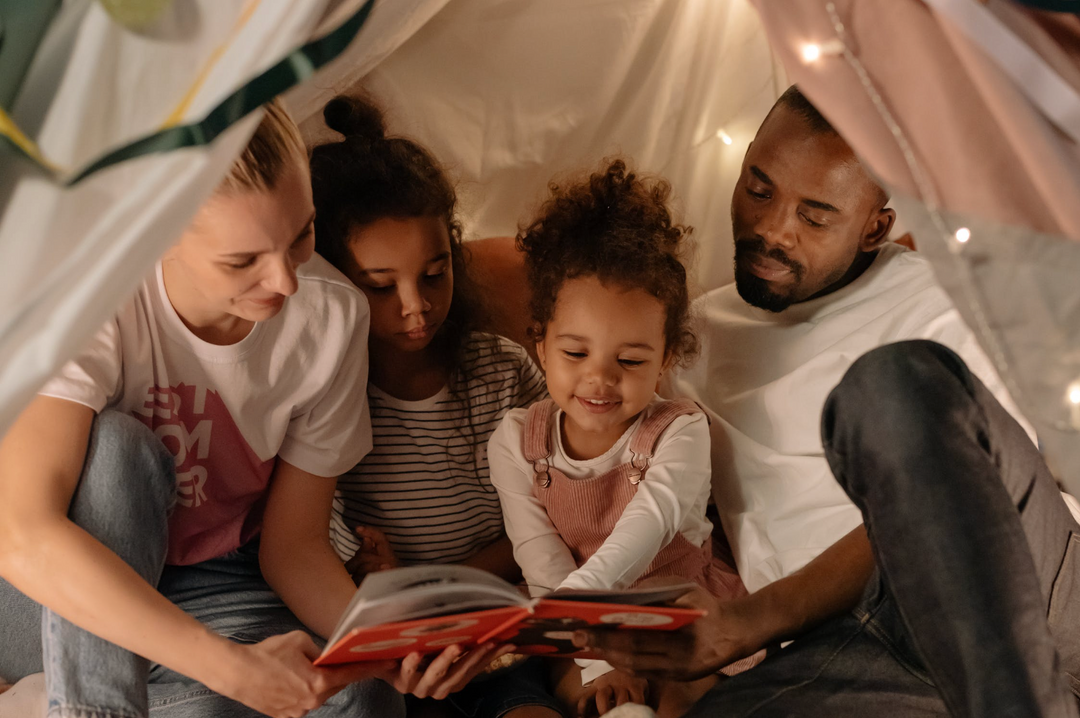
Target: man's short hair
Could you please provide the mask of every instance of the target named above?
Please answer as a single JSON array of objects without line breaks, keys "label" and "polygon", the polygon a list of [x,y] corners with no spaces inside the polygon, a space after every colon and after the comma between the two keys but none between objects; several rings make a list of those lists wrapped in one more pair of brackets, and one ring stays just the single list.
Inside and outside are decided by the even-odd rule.
[{"label": "man's short hair", "polygon": [[[770,109],[769,116],[778,107],[783,106],[799,116],[804,120],[808,128],[815,134],[831,134],[843,138],[840,134],[832,125],[799,89],[797,85],[792,85],[778,98],[772,109]],[[875,181],[878,191],[878,201],[883,208],[890,198],[888,193]]]},{"label": "man's short hair", "polygon": [[797,85],[792,85],[780,96],[774,106],[784,106],[804,119],[810,129],[816,133],[840,134],[799,89]]}]

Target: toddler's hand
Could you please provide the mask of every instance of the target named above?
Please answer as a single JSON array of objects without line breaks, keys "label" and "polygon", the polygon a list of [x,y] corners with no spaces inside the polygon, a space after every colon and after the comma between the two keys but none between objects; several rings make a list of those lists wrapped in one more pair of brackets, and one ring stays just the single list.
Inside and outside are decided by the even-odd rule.
[{"label": "toddler's hand", "polygon": [[596,715],[602,716],[617,706],[630,702],[645,704],[648,696],[648,683],[646,679],[633,676],[618,670],[613,670],[598,677],[586,686],[577,706],[577,716],[591,715],[590,709],[595,702]]},{"label": "toddler's hand", "polygon": [[398,563],[388,540],[381,530],[373,527],[357,526],[355,532],[360,541],[361,547],[353,557],[344,565],[352,576],[355,583],[359,584],[366,574],[397,567]]},{"label": "toddler's hand", "polygon": [[430,697],[440,700],[461,689],[484,670],[491,662],[514,650],[514,645],[489,643],[467,650],[458,645],[451,645],[434,657],[413,653],[402,659],[396,671],[380,676],[403,694],[410,694],[420,698]]}]

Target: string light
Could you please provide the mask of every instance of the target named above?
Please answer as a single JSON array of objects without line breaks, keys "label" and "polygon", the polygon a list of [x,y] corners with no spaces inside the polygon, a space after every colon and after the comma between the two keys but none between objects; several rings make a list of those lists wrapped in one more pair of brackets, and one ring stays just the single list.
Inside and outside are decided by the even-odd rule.
[{"label": "string light", "polygon": [[807,43],[801,46],[800,54],[802,59],[805,64],[809,64],[815,62],[825,56],[841,55],[845,48],[843,43],[839,38],[835,38],[823,43]]},{"label": "string light", "polygon": [[716,135],[724,144],[729,146],[733,144],[733,139],[722,129],[717,129]]},{"label": "string light", "polygon": [[1068,397],[1070,402],[1074,405],[1080,405],[1080,385],[1073,385],[1069,391]]},{"label": "string light", "polygon": [[955,238],[957,242],[962,243],[966,243],[971,237],[971,233],[969,229],[965,227],[960,227],[955,233]]}]

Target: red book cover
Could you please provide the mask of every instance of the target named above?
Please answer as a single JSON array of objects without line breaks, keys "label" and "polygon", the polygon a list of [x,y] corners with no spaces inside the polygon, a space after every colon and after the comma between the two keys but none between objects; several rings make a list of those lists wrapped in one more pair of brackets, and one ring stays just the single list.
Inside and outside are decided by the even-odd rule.
[{"label": "red book cover", "polygon": [[517,589],[485,572],[461,566],[427,566],[395,569],[370,576],[361,586],[316,665],[325,665],[401,658],[412,652],[433,653],[455,643],[467,648],[489,641],[514,644],[518,653],[584,658],[593,656],[572,646],[573,631],[593,625],[638,630],[676,630],[704,615],[701,610],[648,605],[672,600],[690,588],[686,585],[659,589],[616,592],[575,591],[553,594],[541,599],[529,599]]}]

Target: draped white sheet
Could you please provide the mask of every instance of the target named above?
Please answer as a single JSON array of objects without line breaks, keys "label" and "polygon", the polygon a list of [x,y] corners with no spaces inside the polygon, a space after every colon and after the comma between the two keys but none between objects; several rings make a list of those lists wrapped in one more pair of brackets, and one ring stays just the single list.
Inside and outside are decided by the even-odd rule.
[{"label": "draped white sheet", "polygon": [[[546,0],[537,4],[496,0],[384,0],[378,3],[356,42],[337,60],[285,98],[310,135],[319,132],[321,105],[334,94],[364,81],[388,106],[393,124],[428,144],[460,176],[465,220],[473,237],[512,233],[554,173],[595,166],[602,155],[620,152],[635,158],[640,169],[664,174],[675,184],[681,217],[697,227],[699,273],[707,289],[730,278],[729,197],[745,146],[782,85],[757,18],[744,0]],[[0,171],[0,333],[0,431],[4,430],[39,385],[97,329],[177,236],[250,135],[258,118],[252,115],[209,146],[136,159],[105,170],[71,188],[63,188],[26,162],[5,154]],[[326,32],[361,6],[361,0],[174,1],[154,26],[138,32],[119,26],[92,0],[69,0],[43,42],[11,113],[49,159],[70,172],[118,145],[163,126],[168,118],[189,122],[310,37]],[[733,141],[729,147],[716,134],[721,128]]]},{"label": "draped white sheet", "polygon": [[[26,160],[7,153],[0,155],[0,360],[0,434],[42,383],[100,327],[170,245],[231,164],[262,116],[258,111],[233,126],[210,146],[144,157],[115,165],[67,189]],[[137,32],[115,23],[96,1],[69,0],[48,30],[12,109],[11,116],[51,161],[69,173],[119,146],[167,125],[198,120],[221,100],[317,34],[328,32],[362,5],[361,0],[249,0],[242,2],[211,0],[176,0],[152,26]],[[378,7],[349,51],[355,68],[371,62],[363,48],[371,46],[374,58],[383,56],[418,27],[417,16],[406,16],[390,2]],[[399,5],[415,10],[444,3],[416,0]]]},{"label": "draped white sheet", "polygon": [[[731,280],[730,198],[746,147],[768,109],[786,86],[755,12],[745,0],[545,0],[541,2],[509,2],[505,0],[454,0],[388,57],[349,89],[367,89],[386,109],[391,130],[407,134],[429,147],[458,180],[467,237],[511,235],[544,194],[547,182],[557,174],[597,167],[604,155],[624,153],[642,170],[662,174],[673,183],[680,218],[696,227],[698,279],[705,290]],[[327,136],[313,121],[305,129],[314,140]],[[722,129],[733,142],[727,146],[717,132]]]}]

